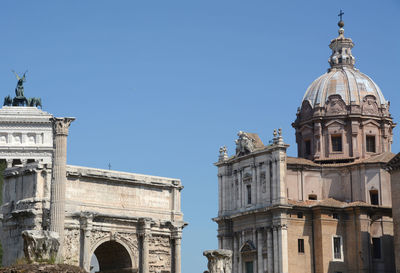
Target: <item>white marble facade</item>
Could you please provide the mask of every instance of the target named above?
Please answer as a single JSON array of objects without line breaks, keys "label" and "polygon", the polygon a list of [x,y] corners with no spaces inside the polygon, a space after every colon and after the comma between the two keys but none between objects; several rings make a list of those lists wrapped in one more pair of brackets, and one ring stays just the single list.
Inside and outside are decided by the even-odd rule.
[{"label": "white marble facade", "polygon": [[[215,164],[218,168],[219,202],[219,208],[218,217],[214,218],[218,225],[218,248],[223,249],[233,250],[233,273],[239,273],[252,272],[256,273],[271,272],[288,272],[288,263],[286,217],[287,200],[285,175],[286,171],[286,150],[288,145],[284,143],[281,135],[275,136],[271,145],[265,147],[259,139],[254,148],[242,155],[237,148],[237,156],[230,158],[220,156],[220,160]],[[239,132],[239,134],[246,134],[251,139],[255,139],[255,134]],[[224,148],[221,153],[226,153]],[[240,135],[236,145],[240,140]]]},{"label": "white marble facade", "polygon": [[35,161],[47,164],[47,163],[51,163],[53,147],[53,135],[51,118],[54,116],[35,107],[3,106],[0,110],[0,159],[6,159],[8,167],[18,164],[22,164]]}]

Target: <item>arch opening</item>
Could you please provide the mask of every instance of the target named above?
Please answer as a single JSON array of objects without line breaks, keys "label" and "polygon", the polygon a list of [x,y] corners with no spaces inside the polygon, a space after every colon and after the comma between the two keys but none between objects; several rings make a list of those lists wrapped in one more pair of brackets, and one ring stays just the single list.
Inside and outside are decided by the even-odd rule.
[{"label": "arch opening", "polygon": [[93,272],[106,273],[129,272],[134,272],[132,268],[132,263],[131,258],[128,252],[124,246],[119,243],[115,241],[107,241],[98,246],[94,252],[91,260],[91,264],[93,267],[93,261],[97,260],[98,266],[97,265],[90,271]]}]

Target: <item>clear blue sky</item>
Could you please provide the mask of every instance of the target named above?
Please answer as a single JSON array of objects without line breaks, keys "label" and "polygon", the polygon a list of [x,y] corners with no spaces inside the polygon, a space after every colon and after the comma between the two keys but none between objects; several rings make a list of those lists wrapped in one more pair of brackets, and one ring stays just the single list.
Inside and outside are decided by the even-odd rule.
[{"label": "clear blue sky", "polygon": [[[237,1],[233,0],[163,1],[0,1],[0,96],[13,95],[16,81],[10,69],[20,72],[28,70],[25,94],[42,98],[44,110],[59,116],[73,116],[77,118],[70,131],[67,163],[106,169],[110,161],[113,169],[117,170],[180,178],[185,187],[182,193],[182,204],[188,226],[183,233],[183,273],[202,272],[206,269],[206,260],[202,255],[203,250],[217,248],[216,225],[211,220],[217,213],[217,169],[212,165],[217,159],[219,146],[227,145],[230,155],[234,150],[234,141],[238,130],[257,132],[265,143],[270,139],[274,128],[282,127],[285,141],[290,144],[289,155],[296,156],[294,130],[290,127],[307,86],[328,68],[329,43],[337,34],[338,10],[344,9],[345,35],[351,37],[355,43],[353,51],[359,69],[374,79],[381,88],[386,99],[391,100],[391,112],[396,122],[400,121],[400,32],[400,2],[396,0],[378,1],[355,0],[351,1]],[[395,153],[400,151],[399,131],[396,127],[393,148]]]}]

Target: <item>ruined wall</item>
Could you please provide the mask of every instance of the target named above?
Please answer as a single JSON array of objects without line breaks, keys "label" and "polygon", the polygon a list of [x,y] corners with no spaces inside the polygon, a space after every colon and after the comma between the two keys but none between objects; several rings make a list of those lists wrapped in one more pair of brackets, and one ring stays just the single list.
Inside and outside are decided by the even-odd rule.
[{"label": "ruined wall", "polygon": [[80,229],[72,228],[67,228],[65,229],[64,238],[64,243],[66,247],[63,249],[64,253],[63,258],[64,256],[64,263],[68,263],[67,264],[79,266],[80,256],[80,250],[81,234]]}]

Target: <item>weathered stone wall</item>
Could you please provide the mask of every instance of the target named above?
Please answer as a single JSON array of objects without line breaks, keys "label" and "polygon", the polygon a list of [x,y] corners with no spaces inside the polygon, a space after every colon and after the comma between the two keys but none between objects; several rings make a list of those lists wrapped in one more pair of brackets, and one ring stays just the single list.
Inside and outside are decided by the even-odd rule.
[{"label": "weathered stone wall", "polygon": [[46,199],[46,191],[49,182],[47,174],[42,175],[42,167],[37,169],[38,164],[29,164],[24,167],[15,167],[6,170],[3,188],[3,203],[1,208],[3,216],[1,238],[3,249],[3,265],[11,265],[15,260],[24,256],[23,251],[23,240],[21,235],[23,230],[38,230],[45,226],[48,213],[49,205],[48,199]]},{"label": "weathered stone wall", "polygon": [[66,228],[64,232],[64,243],[66,247],[63,250],[64,253],[63,258],[63,262],[69,264],[79,266],[80,256],[80,250],[81,234],[80,229],[72,228]]}]

